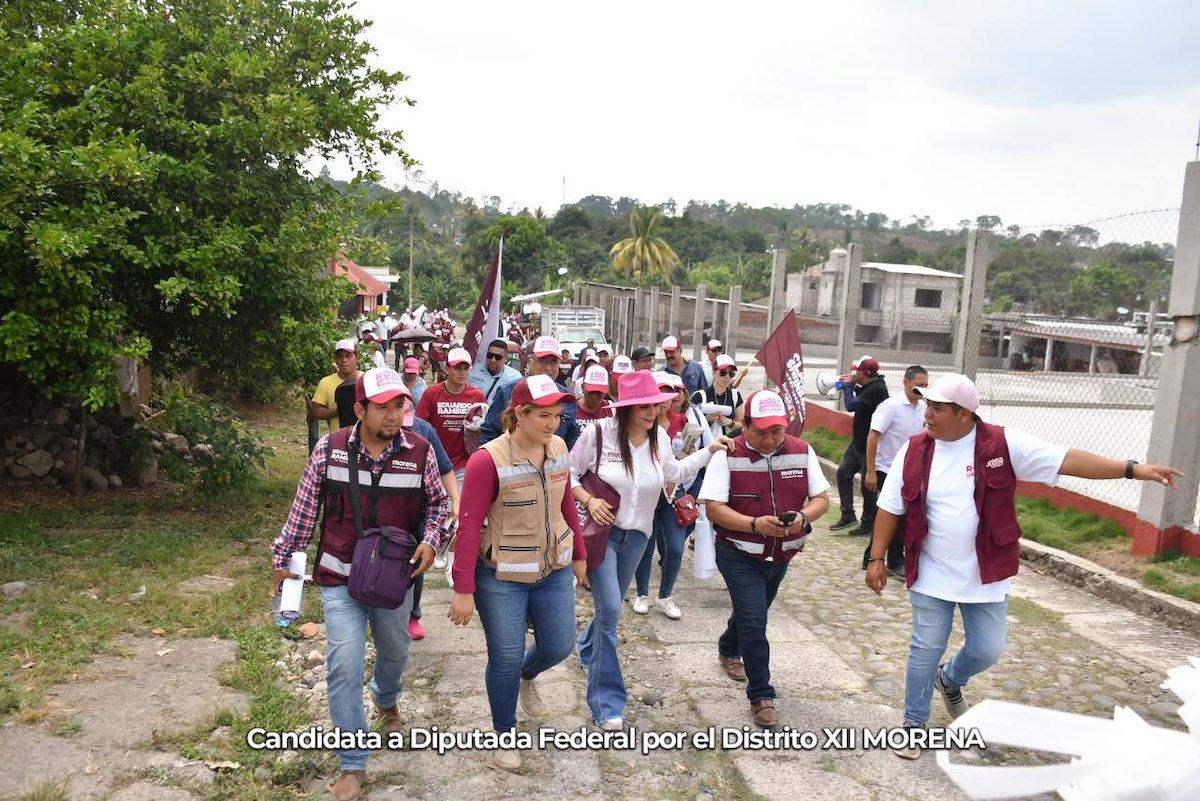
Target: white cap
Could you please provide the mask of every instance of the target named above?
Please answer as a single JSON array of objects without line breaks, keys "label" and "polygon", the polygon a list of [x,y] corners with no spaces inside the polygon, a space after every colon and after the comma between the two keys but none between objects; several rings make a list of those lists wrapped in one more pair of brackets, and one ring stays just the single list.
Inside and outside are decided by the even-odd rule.
[{"label": "white cap", "polygon": [[466,364],[472,364],[472,360],[468,351],[464,348],[453,348],[448,352],[447,365]]},{"label": "white cap", "polygon": [[719,355],[715,361],[715,365],[718,370],[728,368],[732,368],[736,371],[737,368],[735,360],[730,356],[726,354]]},{"label": "white cap", "polygon": [[553,337],[547,336],[537,337],[534,343],[532,350],[534,356],[537,357],[550,356],[548,355],[560,356],[562,350],[558,340]]},{"label": "white cap", "polygon": [[680,344],[678,340],[675,336],[667,336],[662,340],[661,349],[664,351],[674,351],[680,349]]},{"label": "white cap", "polygon": [[604,367],[597,364],[588,367],[583,376],[582,385],[584,391],[607,391],[609,387],[609,376],[608,372]]},{"label": "white cap", "polygon": [[615,375],[634,372],[634,368],[630,357],[623,355],[618,355],[611,361],[611,371]]},{"label": "white cap", "polygon": [[930,386],[923,388],[912,388],[916,394],[928,401],[944,403],[953,403],[973,413],[977,411],[980,404],[979,396],[976,386],[970,378],[961,374],[950,373],[940,377]]},{"label": "white cap", "polygon": [[357,341],[352,338],[346,338],[338,341],[335,346],[335,352],[340,351],[357,352],[358,348]]},{"label": "white cap", "polygon": [[707,344],[707,350],[714,350],[723,347],[721,341],[716,339],[711,339]]},{"label": "white cap", "polygon": [[788,426],[788,419],[785,405],[780,395],[770,390],[759,390],[751,394],[747,402],[747,417],[757,428],[763,428],[778,425]]}]

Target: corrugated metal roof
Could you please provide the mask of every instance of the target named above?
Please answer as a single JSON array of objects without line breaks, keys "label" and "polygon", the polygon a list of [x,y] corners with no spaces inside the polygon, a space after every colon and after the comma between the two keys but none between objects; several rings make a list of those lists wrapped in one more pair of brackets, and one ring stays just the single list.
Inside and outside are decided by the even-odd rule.
[{"label": "corrugated metal roof", "polygon": [[[1040,338],[1048,338],[1085,344],[1094,344],[1127,350],[1143,350],[1147,341],[1147,335],[1120,325],[1112,324],[1038,320],[1027,320],[1019,324],[1005,324],[1006,330],[1019,334]],[[1162,347],[1169,343],[1170,337],[1163,334],[1155,334],[1153,342],[1154,347]]]},{"label": "corrugated metal roof", "polygon": [[354,262],[346,257],[338,255],[331,259],[330,268],[333,274],[347,277],[354,283],[362,285],[356,292],[357,295],[368,296],[376,296],[385,294],[389,290],[386,286]]},{"label": "corrugated metal roof", "polygon": [[897,264],[874,262],[864,262],[862,266],[866,268],[876,269],[884,272],[896,274],[906,274],[926,276],[936,276],[952,278],[961,280],[963,276],[959,274],[918,265]]}]

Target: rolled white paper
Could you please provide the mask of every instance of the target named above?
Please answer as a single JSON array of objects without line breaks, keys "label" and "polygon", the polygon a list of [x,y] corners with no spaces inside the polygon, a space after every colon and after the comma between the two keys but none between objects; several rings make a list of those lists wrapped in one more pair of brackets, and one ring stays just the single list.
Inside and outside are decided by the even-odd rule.
[{"label": "rolled white paper", "polygon": [[[280,615],[287,620],[297,620],[300,615],[304,580],[288,578],[282,582],[282,595],[280,603]],[[289,567],[290,572],[301,576],[305,574],[307,556],[304,551],[293,553],[290,558]]]},{"label": "rolled white paper", "polygon": [[733,407],[726,405],[705,402],[698,405],[703,415],[720,414],[728,417],[733,414]]}]

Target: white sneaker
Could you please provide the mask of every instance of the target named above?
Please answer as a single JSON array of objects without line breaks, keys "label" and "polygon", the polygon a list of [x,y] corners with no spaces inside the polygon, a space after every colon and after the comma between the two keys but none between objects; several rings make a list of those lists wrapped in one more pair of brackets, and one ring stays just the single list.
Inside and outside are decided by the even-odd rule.
[{"label": "white sneaker", "polygon": [[599,728],[604,731],[620,731],[624,729],[624,722],[622,717],[615,717],[606,719],[599,724]]},{"label": "white sneaker", "polygon": [[432,567],[436,570],[444,570],[447,565],[447,560],[445,556],[441,555],[436,555]]},{"label": "white sneaker", "polygon": [[648,614],[650,606],[649,601],[649,597],[644,595],[638,595],[632,605],[632,608],[635,613],[643,615]]},{"label": "white sneaker", "polygon": [[545,706],[539,694],[534,680],[527,680],[521,679],[519,687],[519,704],[524,713],[531,718],[541,718],[545,713]]},{"label": "white sneaker", "polygon": [[[454,589],[453,568],[456,554],[452,551],[448,551],[442,559],[443,563],[445,577],[450,589]],[[438,565],[435,557],[434,567]]]},{"label": "white sneaker", "polygon": [[670,619],[677,620],[682,617],[681,611],[673,601],[670,596],[665,598],[659,598],[655,599],[655,606],[665,615]]}]

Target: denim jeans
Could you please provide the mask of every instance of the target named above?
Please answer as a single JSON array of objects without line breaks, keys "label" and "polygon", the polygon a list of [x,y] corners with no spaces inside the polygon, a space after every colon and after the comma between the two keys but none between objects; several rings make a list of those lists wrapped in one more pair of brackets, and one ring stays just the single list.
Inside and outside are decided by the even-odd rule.
[{"label": "denim jeans", "polygon": [[913,609],[913,630],[907,667],[904,718],[905,723],[923,725],[928,722],[936,674],[941,659],[947,648],[956,606],[961,611],[966,641],[962,648],[946,665],[942,675],[947,684],[959,687],[965,686],[973,676],[989,668],[998,661],[1005,648],[1008,600],[990,603],[962,603],[940,599],[910,590],[909,596]]},{"label": "denim jeans", "polygon": [[617,652],[617,629],[623,606],[623,598],[646,549],[648,538],[645,532],[615,528],[611,530],[604,561],[597,569],[588,573],[596,613],[578,639],[580,663],[588,670],[587,699],[593,721],[600,723],[611,718],[623,717],[627,696]]},{"label": "denim jeans", "polygon": [[[574,574],[570,568],[557,569],[536,583],[528,584],[497,579],[493,568],[477,560],[475,602],[487,643],[488,660],[485,677],[494,730],[507,731],[516,727],[516,711],[520,679],[529,680],[560,663],[570,654],[575,640]],[[526,620],[531,621],[534,629],[534,642],[526,648]]]},{"label": "denim jeans", "polygon": [[716,548],[717,566],[725,581],[731,600],[733,611],[728,620],[727,627],[718,640],[718,651],[721,656],[742,658],[747,678],[746,695],[751,702],[776,698],[775,690],[770,682],[770,648],[766,633],[769,608],[788,569],[788,564],[759,560],[728,545],[718,544]]},{"label": "denim jeans", "polygon": [[674,506],[663,497],[656,508],[653,527],[653,537],[643,556],[635,574],[637,591],[638,596],[649,596],[649,585],[655,553],[660,554],[661,576],[658,597],[663,598],[671,597],[674,585],[679,575],[689,530],[694,527],[681,527],[675,517]]},{"label": "denim jeans", "polygon": [[[402,676],[407,663],[410,639],[407,629],[412,600],[411,589],[402,606],[393,610],[368,608],[351,598],[345,585],[321,587],[327,639],[326,679],[330,715],[334,726],[344,731],[364,731],[368,728],[362,693],[362,681],[365,667],[367,626],[369,622],[376,649],[376,657],[370,687],[377,703],[383,707],[395,706],[402,686]],[[369,753],[367,749],[337,749],[342,771],[365,770]]]},{"label": "denim jeans", "polygon": [[863,499],[863,510],[860,523],[863,527],[869,529],[873,527],[877,508],[877,493],[869,491],[865,485],[866,457],[865,451],[856,450],[852,442],[846,449],[837,469],[836,476],[841,512],[844,517],[855,516],[854,503],[853,481],[855,474],[860,474],[860,489]]}]

